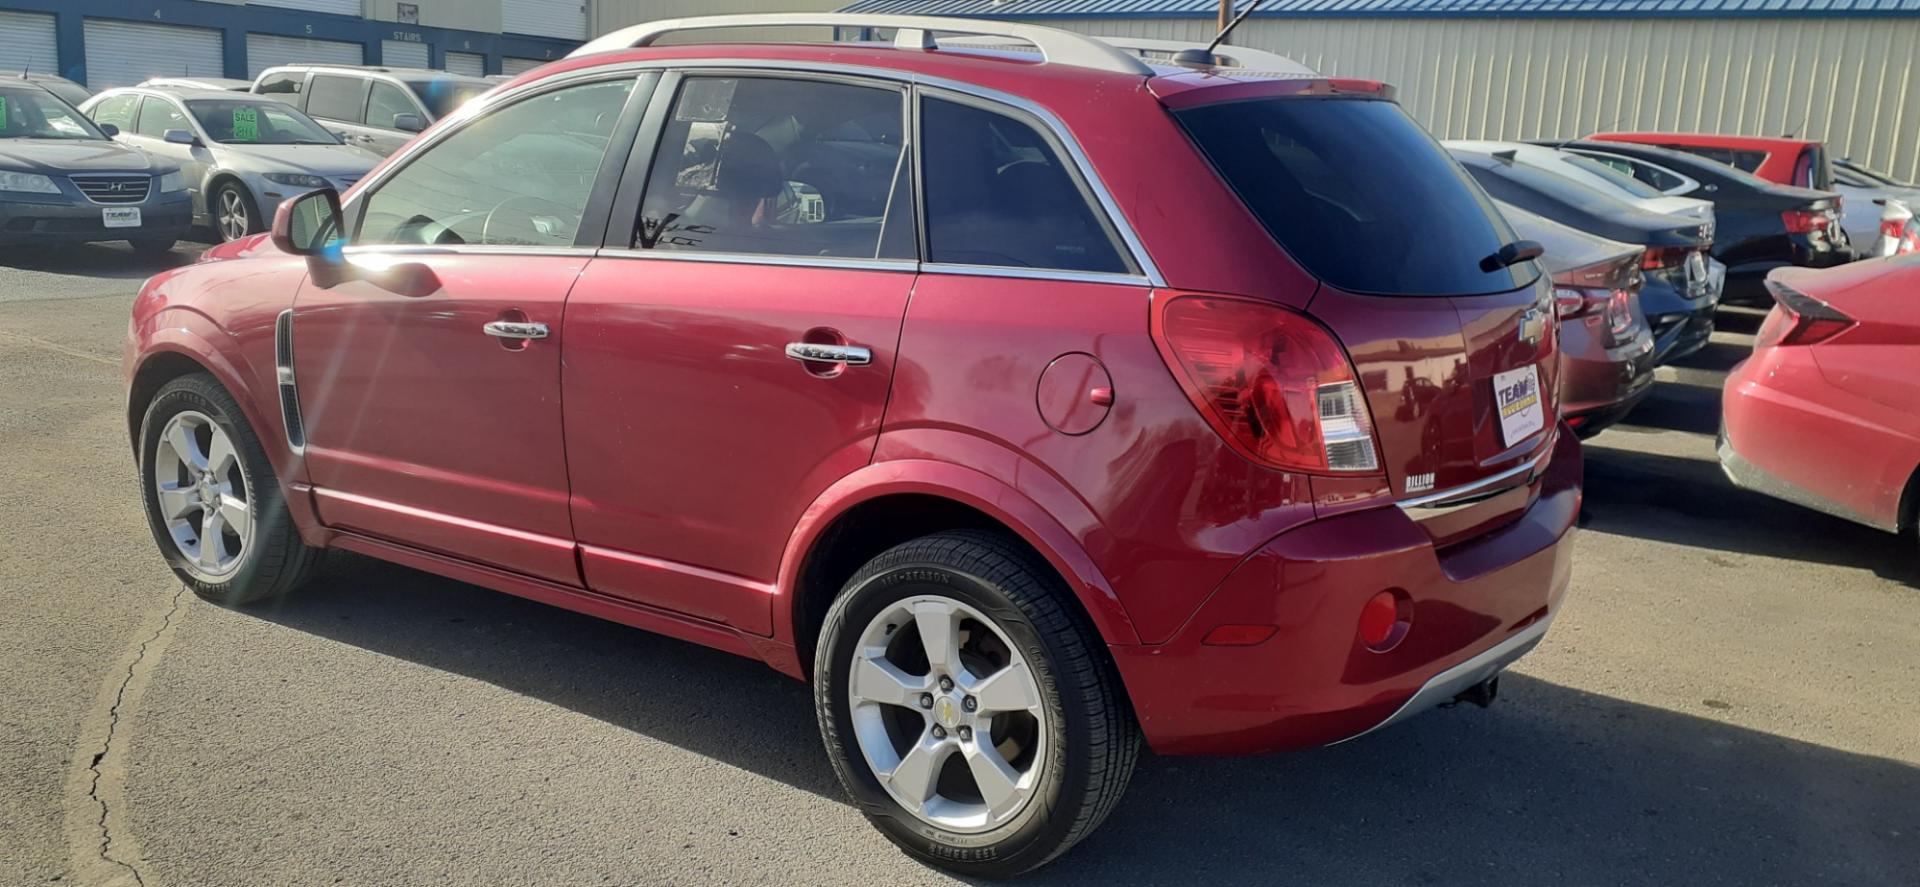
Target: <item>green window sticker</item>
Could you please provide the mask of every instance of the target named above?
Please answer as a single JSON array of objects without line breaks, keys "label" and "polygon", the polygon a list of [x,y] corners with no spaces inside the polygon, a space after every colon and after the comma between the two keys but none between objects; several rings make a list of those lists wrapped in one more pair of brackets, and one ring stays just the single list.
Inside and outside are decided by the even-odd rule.
[{"label": "green window sticker", "polygon": [[232,132],[234,141],[257,141],[259,137],[259,127],[258,112],[254,107],[246,106],[234,107],[232,114]]},{"label": "green window sticker", "polygon": [[4,96],[0,96],[0,130],[5,130],[8,126],[8,119],[9,121],[7,98]]}]

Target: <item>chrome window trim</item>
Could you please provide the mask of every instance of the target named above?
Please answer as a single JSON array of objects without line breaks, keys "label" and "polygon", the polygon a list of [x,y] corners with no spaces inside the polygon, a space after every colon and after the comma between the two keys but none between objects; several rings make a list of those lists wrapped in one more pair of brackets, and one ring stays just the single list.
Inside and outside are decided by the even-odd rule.
[{"label": "chrome window trim", "polygon": [[920,264],[921,273],[962,276],[972,276],[1128,285],[1142,287],[1158,286],[1143,274],[1114,273],[998,266],[983,266],[929,262]]},{"label": "chrome window trim", "polygon": [[593,247],[484,244],[363,244],[346,246],[342,250],[343,256],[374,255],[505,255],[594,257],[599,250]]},{"label": "chrome window trim", "polygon": [[630,260],[657,260],[825,269],[890,271],[912,273],[923,269],[915,260],[808,256],[680,251],[664,251],[609,247],[591,251],[599,258]]},{"label": "chrome window trim", "polygon": [[[834,74],[870,80],[883,80],[950,91],[975,97],[1031,114],[1065,148],[1085,184],[1091,191],[1149,286],[1166,288],[1167,282],[1074,135],[1054,113],[1029,99],[977,85],[900,70],[838,63],[756,59],[717,58],[713,59],[646,59],[589,67],[490,92],[467,103],[444,120],[447,125],[428,138],[412,141],[393,157],[374,175],[362,181],[350,200],[343,202],[343,210],[355,205],[410,162],[414,154],[428,150],[494,106],[585,81],[633,76],[650,71],[676,70],[686,72],[735,69],[755,73],[774,71],[795,74]],[[1030,269],[1009,269],[1028,273],[996,275],[1061,279]]]}]

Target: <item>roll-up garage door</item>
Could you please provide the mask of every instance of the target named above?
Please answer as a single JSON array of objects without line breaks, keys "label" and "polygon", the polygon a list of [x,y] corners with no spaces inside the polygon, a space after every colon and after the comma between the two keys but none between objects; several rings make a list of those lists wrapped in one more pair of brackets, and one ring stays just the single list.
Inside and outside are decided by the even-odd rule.
[{"label": "roll-up garage door", "polygon": [[532,59],[509,57],[502,57],[502,74],[517,75],[533,69],[545,63],[545,61]]},{"label": "roll-up garage door", "polygon": [[472,76],[485,76],[485,57],[479,54],[449,51],[444,54],[444,69],[451,73]]},{"label": "roll-up garage door", "polygon": [[357,17],[362,14],[362,0],[247,0],[248,5],[275,7],[353,16]]},{"label": "roll-up garage door", "polygon": [[390,67],[428,68],[430,64],[430,55],[428,46],[424,43],[382,40],[383,65]]},{"label": "roll-up garage door", "polygon": [[587,37],[587,14],[584,0],[501,0],[502,32],[506,33],[583,40]]},{"label": "roll-up garage door", "polygon": [[359,65],[364,63],[363,44],[255,33],[249,33],[247,37],[247,60],[249,77],[255,77],[267,68],[281,64],[304,63]]},{"label": "roll-up garage door", "polygon": [[226,75],[221,32],[216,30],[139,22],[87,18],[83,28],[87,71],[87,86],[97,91],[109,87],[130,85],[155,76],[184,76],[221,77]]},{"label": "roll-up garage door", "polygon": [[15,74],[25,71],[41,73],[61,73],[57,52],[55,16],[48,14],[0,11],[0,72]]}]

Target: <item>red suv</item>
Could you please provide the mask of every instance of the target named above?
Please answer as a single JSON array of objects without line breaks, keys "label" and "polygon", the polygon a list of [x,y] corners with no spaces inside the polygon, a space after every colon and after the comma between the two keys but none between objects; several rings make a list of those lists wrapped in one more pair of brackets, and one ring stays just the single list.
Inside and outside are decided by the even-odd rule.
[{"label": "red suv", "polygon": [[[176,572],[206,599],[233,606],[295,589],[329,548],[358,552],[757,658],[812,685],[827,752],[858,808],[914,857],[974,875],[1010,875],[1042,865],[1088,834],[1118,803],[1142,739],[1163,754],[1241,754],[1338,743],[1455,698],[1489,702],[1498,673],[1542,638],[1566,588],[1581,481],[1579,444],[1557,418],[1554,288],[1478,187],[1375,83],[1152,64],[1088,36],[976,20],[806,15],[656,23],[618,32],[461,108],[339,198],[325,190],[286,202],[270,237],[237,241],[147,282],[132,312],[128,416],[155,538]],[[669,31],[775,23],[892,29],[888,44],[651,46]],[[1031,42],[1037,53],[939,46],[933,30]]]}]

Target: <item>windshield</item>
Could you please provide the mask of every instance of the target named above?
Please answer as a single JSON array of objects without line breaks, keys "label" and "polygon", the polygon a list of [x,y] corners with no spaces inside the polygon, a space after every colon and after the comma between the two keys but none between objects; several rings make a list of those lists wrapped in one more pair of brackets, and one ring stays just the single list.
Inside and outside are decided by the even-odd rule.
[{"label": "windshield", "polygon": [[405,81],[406,85],[419,98],[436,120],[444,118],[472,99],[487,91],[494,85],[483,81],[450,77],[438,77],[430,79],[415,79]]},{"label": "windshield", "polygon": [[1279,98],[1207,105],[1178,112],[1177,117],[1235,192],[1280,245],[1313,275],[1338,288],[1362,294],[1450,296],[1508,291],[1529,283],[1536,273],[1528,263],[1486,270],[1481,263],[1516,237],[1489,199],[1439,145],[1394,103],[1376,100]]},{"label": "windshield", "polygon": [[1577,154],[1562,152],[1561,159],[1581,170],[1605,180],[1607,184],[1616,188],[1636,198],[1657,198],[1665,196],[1663,192],[1624,173],[1605,163]]},{"label": "windshield", "polygon": [[88,119],[73,107],[42,89],[30,87],[0,87],[0,138],[102,140],[106,138]]},{"label": "windshield", "polygon": [[289,105],[273,100],[190,100],[185,104],[212,141],[225,144],[339,144],[338,140],[320,125]]}]

